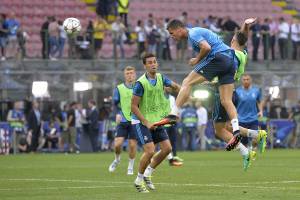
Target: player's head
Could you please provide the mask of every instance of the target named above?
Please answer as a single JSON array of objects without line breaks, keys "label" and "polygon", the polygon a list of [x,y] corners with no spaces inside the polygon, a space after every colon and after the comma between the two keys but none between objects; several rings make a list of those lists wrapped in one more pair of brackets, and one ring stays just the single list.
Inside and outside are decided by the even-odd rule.
[{"label": "player's head", "polygon": [[167,26],[167,29],[171,36],[173,38],[178,41],[179,40],[180,40],[187,37],[187,31],[185,27],[185,24],[181,21],[177,19],[174,19],[170,21]]},{"label": "player's head", "polygon": [[126,83],[130,83],[131,84],[135,82],[136,78],[136,73],[135,68],[131,66],[126,66],[128,67],[125,67],[124,71],[124,75],[125,81]]},{"label": "player's head", "polygon": [[240,31],[237,31],[234,36],[232,42],[235,40],[240,46],[242,46],[246,45],[248,39],[247,35]]},{"label": "player's head", "polygon": [[248,74],[244,74],[242,77],[242,83],[243,87],[247,89],[248,88],[250,87],[252,83],[252,79],[250,75]]},{"label": "player's head", "polygon": [[150,53],[148,53],[144,55],[142,59],[143,60],[143,64],[145,68],[148,73],[156,73],[158,66],[157,60],[155,55]]}]

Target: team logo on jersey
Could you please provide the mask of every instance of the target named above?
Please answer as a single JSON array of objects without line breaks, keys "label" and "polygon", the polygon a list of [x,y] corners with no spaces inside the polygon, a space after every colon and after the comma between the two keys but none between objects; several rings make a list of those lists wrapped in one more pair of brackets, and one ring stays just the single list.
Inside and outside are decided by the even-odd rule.
[{"label": "team logo on jersey", "polygon": [[148,137],[146,136],[144,136],[144,141],[148,141]]}]

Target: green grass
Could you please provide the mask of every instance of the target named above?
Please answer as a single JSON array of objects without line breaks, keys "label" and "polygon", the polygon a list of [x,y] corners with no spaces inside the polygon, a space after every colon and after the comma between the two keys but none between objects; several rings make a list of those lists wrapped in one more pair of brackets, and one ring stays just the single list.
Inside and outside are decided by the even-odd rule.
[{"label": "green grass", "polygon": [[122,161],[115,173],[108,173],[108,167],[113,158],[113,153],[83,154],[74,154],[70,155],[58,154],[37,154],[10,156],[0,156],[0,200],[75,200],[116,199],[120,200],[131,199],[155,200],[166,199],[175,199],[228,200],[244,199],[263,200],[288,199],[292,200],[300,199],[300,150],[272,150],[258,157],[247,172],[242,171],[242,158],[237,152],[208,152],[178,153],[185,161],[183,167],[170,167],[167,162],[163,162],[154,173],[153,181],[157,189],[147,194],[138,194],[132,184],[136,176],[126,176],[127,162],[127,155],[122,154]]}]

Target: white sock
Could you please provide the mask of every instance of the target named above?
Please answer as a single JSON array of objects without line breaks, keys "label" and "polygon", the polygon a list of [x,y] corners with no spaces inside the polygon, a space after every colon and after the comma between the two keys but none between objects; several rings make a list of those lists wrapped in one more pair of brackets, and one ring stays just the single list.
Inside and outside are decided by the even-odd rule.
[{"label": "white sock", "polygon": [[146,169],[144,173],[145,178],[146,177],[150,177],[154,171],[154,170],[151,166],[150,168],[150,164]]},{"label": "white sock", "polygon": [[115,154],[115,161],[120,162],[120,154]]},{"label": "white sock", "polygon": [[239,131],[239,123],[237,118],[235,118],[231,120],[232,127],[233,129],[233,133],[236,133],[234,132]]},{"label": "white sock", "polygon": [[248,149],[241,143],[239,143],[236,148],[237,149],[239,149],[242,156],[244,156],[248,154]]},{"label": "white sock", "polygon": [[167,157],[168,161],[169,160],[173,158],[173,154],[171,153],[169,153]]},{"label": "white sock", "polygon": [[175,105],[173,105],[171,109],[171,113],[170,114],[174,115],[179,116],[179,108]]},{"label": "white sock", "polygon": [[134,163],[135,159],[129,159],[128,168],[129,169],[133,169],[134,165]]},{"label": "white sock", "polygon": [[247,136],[253,138],[257,138],[258,136],[258,130],[247,129]]},{"label": "white sock", "polygon": [[144,180],[143,179],[144,175],[140,173],[138,173],[138,174],[135,181],[136,184],[141,184]]}]

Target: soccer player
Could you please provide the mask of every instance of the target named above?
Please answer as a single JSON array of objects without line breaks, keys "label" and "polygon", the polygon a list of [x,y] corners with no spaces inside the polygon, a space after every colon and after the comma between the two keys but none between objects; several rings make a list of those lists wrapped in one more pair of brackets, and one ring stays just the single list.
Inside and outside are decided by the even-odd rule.
[{"label": "soccer player", "polygon": [[136,153],[136,148],[137,144],[135,132],[133,131],[133,127],[131,124],[131,101],[133,89],[134,84],[136,80],[136,72],[134,67],[128,66],[124,70],[124,76],[125,82],[118,85],[114,92],[113,98],[114,104],[118,110],[118,114],[116,116],[116,123],[118,124],[116,130],[116,135],[114,140],[114,144],[115,158],[109,167],[109,172],[114,172],[119,164],[120,162],[120,156],[123,144],[126,139],[128,139],[129,157],[129,161],[128,166],[127,175],[133,175],[133,170]]},{"label": "soccer player", "polygon": [[[227,142],[228,142],[226,149],[231,150],[236,147],[240,150],[240,152],[243,157],[243,162],[244,170],[247,170],[249,167],[252,159],[254,159],[255,155],[254,151],[250,151],[241,143],[239,143],[241,136],[246,136],[251,137],[256,139],[258,143],[260,152],[263,153],[265,149],[267,133],[263,130],[251,129],[247,129],[240,126],[240,131],[241,135],[237,135],[233,137],[228,123],[226,123],[229,119],[224,107],[221,105],[219,95],[220,94],[216,93],[215,100],[216,100],[213,115],[215,131],[217,136]],[[255,22],[256,18],[248,18],[244,23],[241,28],[234,36],[231,42],[231,46],[235,51],[235,62],[237,62],[238,67],[237,71],[235,75],[235,80],[239,80],[243,73],[244,73],[245,67],[247,60],[247,53],[245,50],[245,46],[247,41],[249,29],[250,25]],[[233,96],[236,97],[236,95]]]},{"label": "soccer player", "polygon": [[[156,57],[152,54],[146,54],[143,58],[143,64],[146,71],[137,81],[134,87],[131,107],[132,115],[132,123],[136,132],[138,142],[143,146],[143,153],[140,159],[138,174],[134,182],[134,184],[138,192],[144,193],[149,192],[148,189],[154,190],[155,188],[151,180],[151,176],[153,172],[161,162],[165,159],[172,149],[167,133],[163,127],[154,126],[154,122],[161,120],[164,117],[170,112],[170,106],[168,106],[168,102],[164,95],[164,87],[168,87],[172,88],[173,92],[178,93],[180,86],[163,75],[157,72],[158,66]],[[159,143],[160,150],[155,153],[155,145]],[[146,183],[148,190],[146,187],[144,183]]]},{"label": "soccer player", "polygon": [[198,53],[196,57],[190,59],[189,64],[194,67],[194,70],[184,79],[180,90],[176,100],[176,106],[174,106],[169,115],[158,123],[156,124],[173,123],[178,119],[179,110],[188,99],[193,85],[202,83],[205,81],[211,81],[214,77],[218,77],[219,83],[219,88],[221,102],[230,118],[234,133],[239,133],[239,127],[237,113],[236,109],[232,101],[232,97],[234,86],[234,77],[235,73],[234,58],[234,51],[229,46],[225,45],[217,35],[208,29],[198,27],[192,28],[186,28],[184,24],[181,21],[174,19],[167,24],[167,29],[173,38],[178,41],[183,40],[188,40],[192,46],[193,50]]},{"label": "soccer player", "polygon": [[[236,106],[238,113],[239,122],[240,126],[251,129],[258,130],[258,117],[262,117],[263,106],[263,102],[261,99],[261,89],[253,85],[252,84],[252,79],[250,75],[248,74],[243,74],[242,79],[242,85],[236,89],[235,93],[236,101],[237,101]],[[240,141],[245,145],[251,146],[251,144],[248,144],[248,137],[243,137]]]}]

